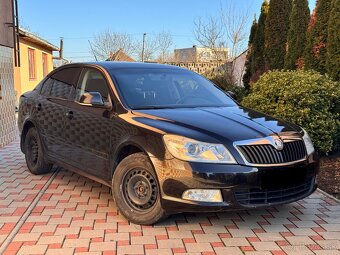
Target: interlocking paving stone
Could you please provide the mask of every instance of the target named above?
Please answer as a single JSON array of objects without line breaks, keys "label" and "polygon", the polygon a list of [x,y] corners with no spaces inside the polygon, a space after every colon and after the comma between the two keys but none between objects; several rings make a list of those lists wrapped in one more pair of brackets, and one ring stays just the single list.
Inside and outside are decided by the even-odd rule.
[{"label": "interlocking paving stone", "polygon": [[316,255],[340,255],[340,251],[338,250],[318,250],[314,251]]},{"label": "interlocking paving stone", "polygon": [[239,249],[241,248],[235,247],[218,247],[213,249],[215,250],[215,251],[217,255],[224,255],[228,254],[237,255],[241,255],[244,253]]},{"label": "interlocking paving stone", "polygon": [[310,255],[315,254],[305,246],[284,246],[283,249],[287,254],[288,255]]},{"label": "interlocking paving stone", "polygon": [[262,242],[256,242],[252,243],[252,246],[258,251],[271,251],[280,250],[280,247],[274,242],[264,242],[260,241]]},{"label": "interlocking paving stone", "polygon": [[[87,254],[91,255],[128,254],[147,254],[151,255],[184,254],[262,255],[295,254],[340,255],[340,204],[317,191],[304,200],[285,205],[264,209],[198,214],[192,213],[173,215],[168,219],[153,226],[141,226],[130,223],[119,213],[107,187],[64,169],[59,169],[55,177],[50,174],[35,176],[28,171],[17,140],[6,147],[0,149],[0,249],[6,245],[3,255],[14,254]],[[17,230],[14,229],[23,215],[28,215]],[[43,186],[48,187],[39,200],[36,198]],[[55,178],[49,183],[51,177]],[[26,211],[33,207],[32,211]]]}]

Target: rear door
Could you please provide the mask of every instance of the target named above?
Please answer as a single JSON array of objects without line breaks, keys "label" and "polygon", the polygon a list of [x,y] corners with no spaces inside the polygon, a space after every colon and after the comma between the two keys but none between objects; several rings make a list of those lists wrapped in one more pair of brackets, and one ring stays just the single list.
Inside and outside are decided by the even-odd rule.
[{"label": "rear door", "polygon": [[[99,177],[101,179],[107,179],[109,164],[110,140],[112,121],[110,112],[112,108],[112,104],[109,85],[104,75],[99,69],[93,68],[83,68],[74,96],[73,104],[68,107],[67,117],[65,124],[66,147],[72,152],[67,157],[68,163],[73,165],[83,170],[93,176]],[[99,92],[104,99],[105,107],[99,107],[79,104],[79,100],[85,92]]]},{"label": "rear door", "polygon": [[79,67],[72,67],[68,68],[64,68],[54,73],[46,79],[42,86],[40,94],[35,107],[35,119],[37,120],[39,127],[39,131],[47,148],[48,155],[56,158],[61,159],[68,153],[65,149],[65,134],[64,130],[65,126],[65,119],[66,107],[70,102],[70,97],[76,86],[81,70]]}]

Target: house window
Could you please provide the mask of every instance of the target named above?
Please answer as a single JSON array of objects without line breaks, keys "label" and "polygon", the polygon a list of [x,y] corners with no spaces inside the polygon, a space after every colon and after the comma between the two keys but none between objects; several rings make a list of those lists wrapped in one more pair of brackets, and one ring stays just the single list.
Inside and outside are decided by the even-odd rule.
[{"label": "house window", "polygon": [[48,73],[48,55],[46,53],[42,53],[42,57],[43,77],[46,77]]},{"label": "house window", "polygon": [[32,80],[36,79],[36,73],[35,56],[35,50],[30,48],[28,48],[28,55],[29,71],[29,79]]}]

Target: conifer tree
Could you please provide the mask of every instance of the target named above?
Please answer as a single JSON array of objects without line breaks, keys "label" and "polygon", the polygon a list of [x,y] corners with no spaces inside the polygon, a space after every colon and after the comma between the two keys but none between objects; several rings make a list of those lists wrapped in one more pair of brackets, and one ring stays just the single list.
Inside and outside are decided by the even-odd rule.
[{"label": "conifer tree", "polygon": [[287,44],[287,52],[285,58],[285,68],[295,70],[298,62],[303,56],[304,51],[306,42],[306,34],[309,20],[310,16],[310,12],[307,0],[293,0],[292,11],[290,17],[289,29],[288,33]]},{"label": "conifer tree", "polygon": [[284,60],[286,52],[286,48],[287,36],[289,28],[289,21],[291,10],[291,0],[271,0],[268,15],[266,22],[265,37],[265,46],[266,44],[265,53],[266,65],[269,70],[278,69],[282,69],[284,66]]},{"label": "conifer tree", "polygon": [[265,0],[262,5],[261,10],[261,12],[258,23],[258,27],[254,38],[253,49],[253,59],[252,64],[253,74],[251,79],[252,81],[256,81],[259,77],[260,75],[264,73],[266,69],[265,64],[265,29],[269,8],[269,4],[267,0]]},{"label": "conifer tree", "polygon": [[331,11],[329,19],[328,29],[327,48],[327,64],[326,62],[327,73],[335,80],[340,81],[340,0],[332,0]]},{"label": "conifer tree", "polygon": [[331,8],[331,0],[317,0],[316,8],[314,17],[312,17],[308,30],[306,47],[304,56],[305,62],[305,69],[313,69],[323,74],[326,73],[327,49],[328,25]]},{"label": "conifer tree", "polygon": [[255,15],[254,20],[251,29],[248,44],[248,48],[247,57],[245,65],[245,73],[243,77],[244,88],[245,87],[248,91],[249,90],[250,84],[250,80],[253,72],[252,68],[252,64],[253,52],[252,47],[255,35],[257,28],[257,22],[256,17]]}]

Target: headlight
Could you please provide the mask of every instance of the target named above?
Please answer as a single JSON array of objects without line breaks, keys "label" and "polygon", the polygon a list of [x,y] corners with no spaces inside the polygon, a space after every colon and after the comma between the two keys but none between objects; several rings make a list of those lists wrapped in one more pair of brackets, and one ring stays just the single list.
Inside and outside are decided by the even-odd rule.
[{"label": "headlight", "polygon": [[303,129],[304,133],[303,138],[306,148],[307,152],[307,155],[311,155],[315,150],[312,142],[306,130]]},{"label": "headlight", "polygon": [[237,163],[231,154],[223,145],[219,144],[214,144],[206,143],[198,141],[184,137],[175,135],[164,135],[163,138],[167,148],[173,156],[179,159],[187,161],[200,162],[226,163],[231,164]]}]

